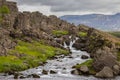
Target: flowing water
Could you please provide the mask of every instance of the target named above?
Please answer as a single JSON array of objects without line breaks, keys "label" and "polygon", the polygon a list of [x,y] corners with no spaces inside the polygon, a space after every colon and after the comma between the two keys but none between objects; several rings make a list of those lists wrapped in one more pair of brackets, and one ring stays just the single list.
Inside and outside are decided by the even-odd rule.
[{"label": "flowing water", "polygon": [[[89,54],[85,52],[78,50],[77,50],[74,48],[72,46],[78,38],[75,38],[77,39],[71,41],[69,46],[64,43],[64,47],[66,48],[70,47],[69,48],[71,52],[71,54],[67,56],[62,55],[58,56],[57,57],[56,59],[52,60],[48,60],[46,64],[44,66],[40,66],[36,68],[31,69],[21,72],[25,76],[32,74],[35,74],[33,73],[40,75],[41,78],[39,79],[35,79],[29,78],[24,80],[102,80],[97,78],[96,78],[92,76],[82,76],[72,75],[71,72],[73,70],[72,67],[73,66],[77,64],[79,64],[85,62],[85,61],[90,59],[91,58],[85,59],[81,59],[82,54],[83,55],[85,55],[89,56]],[[1,76],[0,79],[1,80],[8,80],[13,79],[13,75],[7,77],[5,76],[6,77]],[[46,74],[42,74],[42,72],[43,70],[48,71],[48,74],[44,75]],[[118,77],[115,78],[115,79],[112,80],[119,80],[120,78]],[[51,70],[55,72],[55,74],[50,73]]]}]

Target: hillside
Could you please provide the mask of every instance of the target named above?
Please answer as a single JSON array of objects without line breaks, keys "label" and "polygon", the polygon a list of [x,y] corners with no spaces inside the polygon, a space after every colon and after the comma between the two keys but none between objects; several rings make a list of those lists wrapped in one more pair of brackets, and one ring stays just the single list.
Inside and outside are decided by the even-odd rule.
[{"label": "hillside", "polygon": [[[119,38],[117,38],[109,34],[87,26],[83,25],[76,26],[72,24],[60,19],[53,15],[49,16],[46,16],[39,12],[29,12],[23,11],[25,12],[19,12],[17,6],[18,5],[14,2],[10,2],[6,1],[5,0],[4,5],[0,5],[1,8],[3,12],[0,12],[1,15],[0,30],[0,72],[2,72],[11,74],[15,74],[15,72],[22,71],[27,69],[36,67],[40,65],[44,65],[45,62],[49,59],[54,59],[56,55],[60,55],[62,54],[65,56],[71,53],[69,49],[68,48],[64,48],[63,45],[65,43],[69,46],[70,42],[77,38],[78,38],[73,45],[75,49],[88,52],[92,60],[92,61],[89,65],[88,67],[87,63],[86,66],[92,71],[94,71],[94,75],[97,75],[97,77],[104,77],[100,75],[98,75],[100,71],[104,72],[104,68],[108,67],[111,71],[113,70],[114,72],[111,72],[112,76],[105,76],[106,78],[113,77],[119,74],[119,70],[116,70],[112,67],[116,67],[120,68],[119,64],[120,58],[120,42]],[[92,66],[92,69],[91,68],[90,66]],[[80,72],[78,69],[77,70]]]},{"label": "hillside", "polygon": [[120,38],[120,32],[119,31],[115,31],[113,32],[107,32],[109,33],[119,38]]},{"label": "hillside", "polygon": [[71,23],[74,23],[76,25],[83,24],[97,29],[105,31],[120,31],[120,25],[119,27],[120,23],[119,24],[120,20],[120,13],[118,13],[114,15],[108,15],[98,14],[94,14],[80,15],[69,15],[61,16],[60,18],[67,21]]}]

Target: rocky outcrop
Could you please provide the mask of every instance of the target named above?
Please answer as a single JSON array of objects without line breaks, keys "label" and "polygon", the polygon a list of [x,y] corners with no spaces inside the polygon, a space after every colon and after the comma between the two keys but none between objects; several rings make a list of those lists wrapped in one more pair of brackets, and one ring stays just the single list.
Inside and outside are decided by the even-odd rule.
[{"label": "rocky outcrop", "polygon": [[105,47],[107,48],[104,48],[102,51],[101,49],[97,50],[96,54],[94,58],[95,60],[93,64],[94,68],[98,71],[102,69],[104,66],[109,66],[111,69],[114,65],[118,65],[117,59],[117,55],[116,57],[115,53],[112,53],[109,48]]},{"label": "rocky outcrop", "polygon": [[108,67],[105,67],[101,70],[103,71],[98,72],[96,75],[96,77],[105,78],[112,78],[114,76],[113,73],[112,69]]},{"label": "rocky outcrop", "polygon": [[6,0],[0,0],[0,7],[7,2],[6,1]]}]

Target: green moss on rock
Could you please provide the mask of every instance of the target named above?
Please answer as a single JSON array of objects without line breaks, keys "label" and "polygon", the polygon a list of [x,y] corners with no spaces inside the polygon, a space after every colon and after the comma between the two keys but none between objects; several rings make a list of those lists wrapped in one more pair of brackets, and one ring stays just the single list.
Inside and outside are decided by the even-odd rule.
[{"label": "green moss on rock", "polygon": [[57,37],[61,37],[61,36],[69,34],[69,32],[64,30],[54,30],[53,29],[52,34]]},{"label": "green moss on rock", "polygon": [[77,69],[78,69],[82,66],[84,65],[88,67],[89,69],[89,74],[95,74],[96,72],[93,68],[92,63],[93,65],[93,59],[89,59],[91,60],[88,60],[85,62],[81,64],[78,64],[74,67]]},{"label": "green moss on rock", "polygon": [[87,32],[79,32],[78,35],[80,37],[86,37],[87,36]]},{"label": "green moss on rock", "polygon": [[9,8],[5,5],[4,5],[0,7],[0,14],[9,14],[10,12]]}]

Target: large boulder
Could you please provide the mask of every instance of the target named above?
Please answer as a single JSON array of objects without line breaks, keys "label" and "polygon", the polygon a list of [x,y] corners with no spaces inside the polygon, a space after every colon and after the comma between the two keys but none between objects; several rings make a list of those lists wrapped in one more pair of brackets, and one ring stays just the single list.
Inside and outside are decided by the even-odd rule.
[{"label": "large boulder", "polygon": [[105,78],[111,78],[115,75],[113,75],[113,70],[109,67],[104,67],[100,72],[96,73],[96,77]]},{"label": "large boulder", "polygon": [[103,53],[98,56],[97,54],[98,57],[96,57],[94,63],[93,62],[93,66],[97,72],[98,71],[99,71],[103,69],[105,65],[106,66],[107,66],[111,68],[111,70],[113,66],[118,64],[116,57],[111,53]]},{"label": "large boulder", "polygon": [[81,66],[79,70],[83,73],[89,73],[89,69],[86,65],[82,65],[84,66]]},{"label": "large boulder", "polygon": [[118,65],[114,65],[113,67],[113,71],[115,75],[118,75],[120,71],[120,67]]}]

